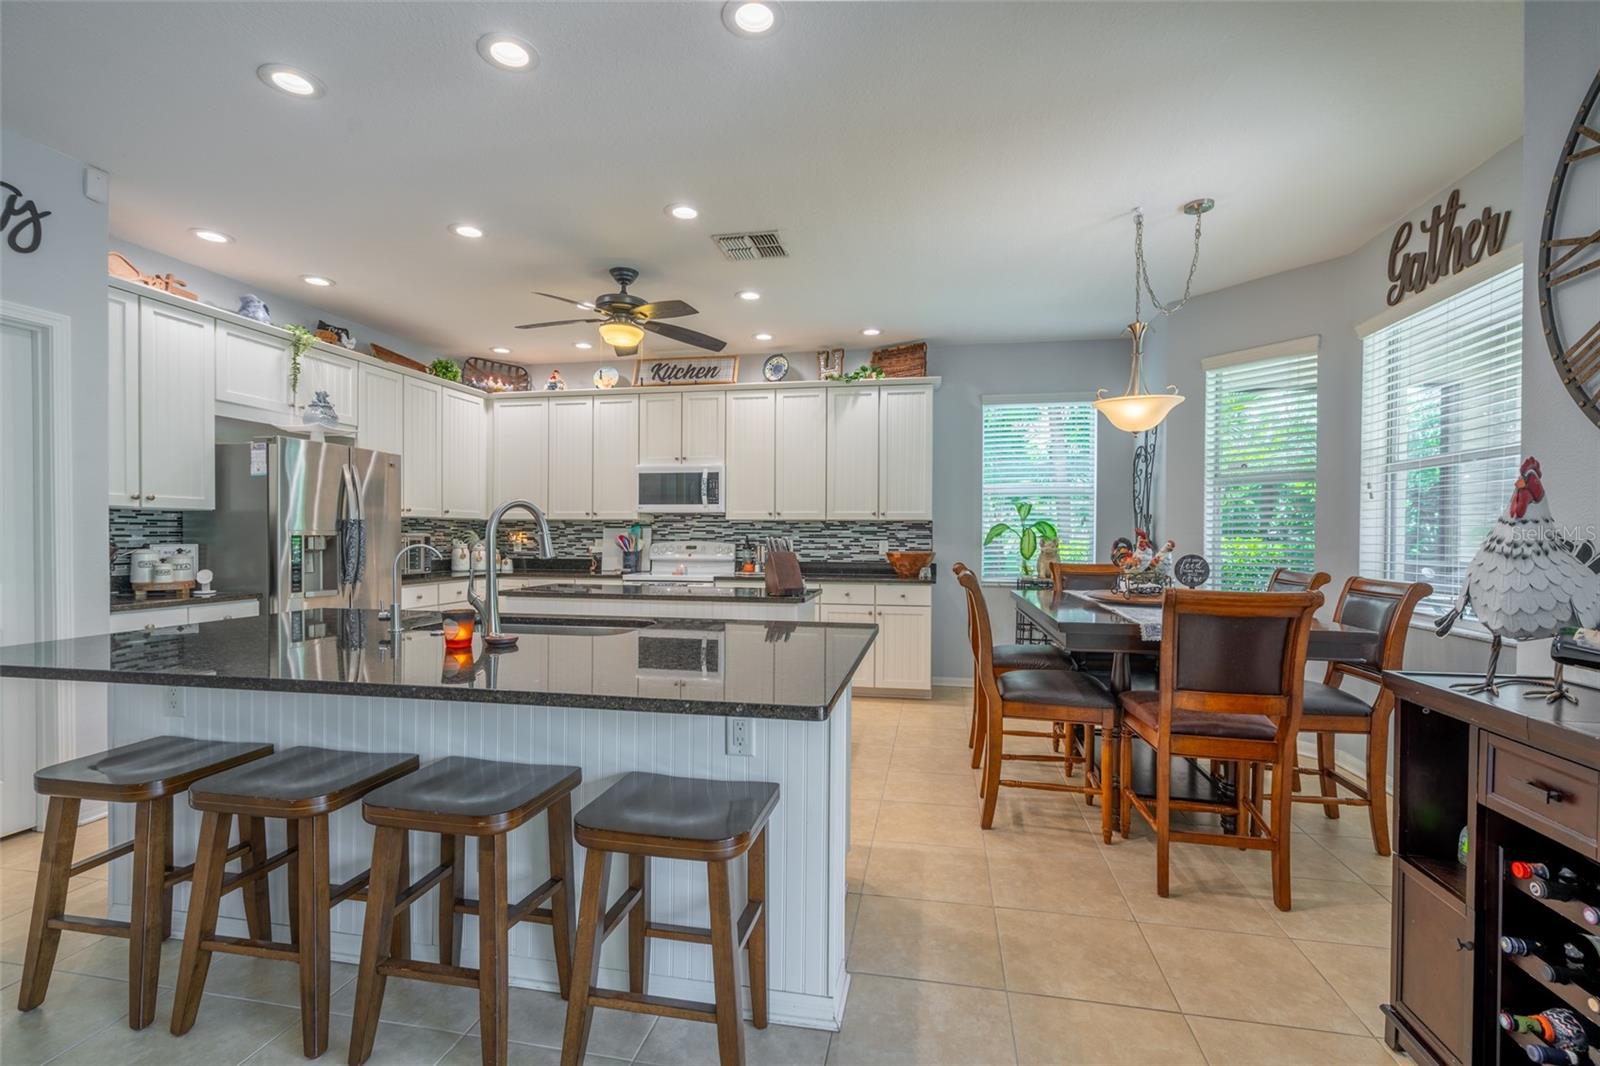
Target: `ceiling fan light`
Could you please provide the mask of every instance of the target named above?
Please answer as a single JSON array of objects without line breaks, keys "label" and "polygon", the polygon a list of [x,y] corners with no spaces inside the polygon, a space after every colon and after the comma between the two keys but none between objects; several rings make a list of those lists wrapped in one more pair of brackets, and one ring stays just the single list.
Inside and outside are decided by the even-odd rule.
[{"label": "ceiling fan light", "polygon": [[1094,408],[1107,417],[1108,421],[1119,430],[1132,433],[1145,432],[1159,425],[1176,406],[1184,402],[1185,398],[1174,390],[1170,392],[1153,394],[1143,393],[1131,393],[1116,397],[1103,397],[1093,401]]},{"label": "ceiling fan light", "polygon": [[598,327],[599,334],[604,342],[614,347],[623,348],[631,348],[640,344],[644,338],[644,332],[639,326],[627,321],[607,321]]}]

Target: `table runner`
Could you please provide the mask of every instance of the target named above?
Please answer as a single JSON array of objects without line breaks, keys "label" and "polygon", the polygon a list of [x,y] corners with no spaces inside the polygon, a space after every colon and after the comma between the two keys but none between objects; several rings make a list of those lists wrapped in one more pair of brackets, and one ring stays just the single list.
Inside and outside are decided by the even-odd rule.
[{"label": "table runner", "polygon": [[1105,609],[1140,627],[1140,636],[1143,641],[1157,642],[1161,641],[1163,608],[1159,606],[1129,605],[1111,602],[1089,595],[1082,591],[1066,590],[1072,595],[1097,607]]}]

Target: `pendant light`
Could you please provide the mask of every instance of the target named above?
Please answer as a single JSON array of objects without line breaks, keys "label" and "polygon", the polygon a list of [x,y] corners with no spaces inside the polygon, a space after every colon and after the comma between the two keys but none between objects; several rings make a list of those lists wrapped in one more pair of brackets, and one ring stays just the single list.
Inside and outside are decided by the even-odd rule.
[{"label": "pendant light", "polygon": [[1135,208],[1136,239],[1135,244],[1135,318],[1125,331],[1132,337],[1131,368],[1127,389],[1122,396],[1108,397],[1101,388],[1093,405],[1118,429],[1132,433],[1146,432],[1160,425],[1171,411],[1185,399],[1174,386],[1168,386],[1166,392],[1146,393],[1142,377],[1143,341],[1148,324],[1141,320],[1142,294],[1148,290],[1153,305],[1161,315],[1171,315],[1188,302],[1198,262],[1202,215],[1212,209],[1214,202],[1207,197],[1184,204],[1183,211],[1195,218],[1194,251],[1182,299],[1165,306],[1156,297],[1150,285],[1143,250],[1143,217],[1141,209]]},{"label": "pendant light", "polygon": [[644,332],[637,324],[620,317],[606,321],[598,327],[598,331],[606,344],[619,348],[633,348],[640,344],[644,338]]}]

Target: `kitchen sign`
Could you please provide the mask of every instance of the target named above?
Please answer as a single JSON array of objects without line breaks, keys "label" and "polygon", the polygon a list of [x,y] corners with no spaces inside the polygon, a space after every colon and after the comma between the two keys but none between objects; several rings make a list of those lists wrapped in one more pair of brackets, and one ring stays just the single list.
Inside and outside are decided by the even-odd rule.
[{"label": "kitchen sign", "polygon": [[1442,278],[1459,272],[1500,251],[1507,235],[1511,213],[1509,209],[1497,212],[1486,205],[1480,215],[1460,226],[1456,217],[1465,205],[1458,189],[1452,191],[1445,203],[1434,207],[1429,218],[1418,223],[1416,229],[1428,237],[1426,250],[1407,251],[1414,233],[1411,221],[1402,222],[1394,236],[1388,261],[1388,278],[1391,283],[1387,295],[1387,305],[1396,306],[1406,295],[1419,293]]},{"label": "kitchen sign", "polygon": [[687,356],[656,358],[641,358],[636,365],[634,386],[662,386],[723,385],[737,383],[738,355],[716,355],[712,356]]},{"label": "kitchen sign", "polygon": [[32,199],[24,199],[24,195],[20,189],[8,182],[0,181],[0,186],[4,191],[4,200],[0,207],[0,230],[6,234],[6,242],[12,251],[22,254],[29,254],[37,250],[42,240],[42,220],[53,213],[47,210],[40,210]]}]

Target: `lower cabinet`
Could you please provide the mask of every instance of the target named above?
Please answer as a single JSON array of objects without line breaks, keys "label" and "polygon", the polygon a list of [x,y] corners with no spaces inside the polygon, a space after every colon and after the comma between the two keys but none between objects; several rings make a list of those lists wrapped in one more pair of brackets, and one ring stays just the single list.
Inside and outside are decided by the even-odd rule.
[{"label": "lower cabinet", "polygon": [[[862,606],[843,604],[824,604],[820,608],[820,620],[829,623],[875,624],[877,620],[875,607],[868,605]],[[852,679],[852,687],[871,689],[877,687],[877,663],[881,650],[880,642],[875,640]]]},{"label": "lower cabinet", "polygon": [[111,613],[107,631],[114,634],[217,621],[226,619],[256,617],[260,612],[260,603],[253,598],[219,603],[197,603],[189,605],[157,606]]},{"label": "lower cabinet", "polygon": [[855,675],[853,687],[907,695],[928,696],[931,692],[931,586],[901,583],[821,583],[820,620],[827,622],[877,624],[879,635]]},{"label": "lower cabinet", "polygon": [[1467,1062],[1467,1049],[1471,1046],[1472,980],[1475,952],[1473,925],[1463,903],[1405,861],[1398,862],[1394,906],[1396,910],[1396,958],[1400,961],[1394,973],[1395,1002],[1457,1062]]}]

